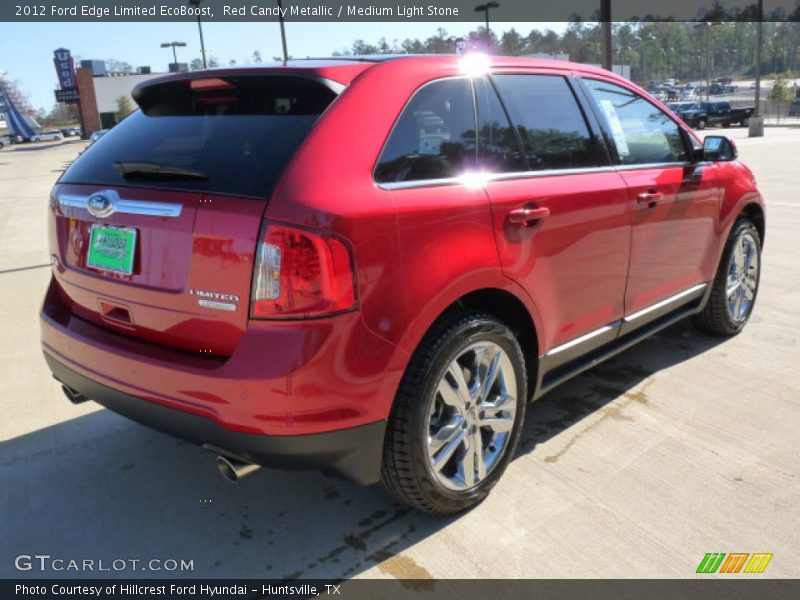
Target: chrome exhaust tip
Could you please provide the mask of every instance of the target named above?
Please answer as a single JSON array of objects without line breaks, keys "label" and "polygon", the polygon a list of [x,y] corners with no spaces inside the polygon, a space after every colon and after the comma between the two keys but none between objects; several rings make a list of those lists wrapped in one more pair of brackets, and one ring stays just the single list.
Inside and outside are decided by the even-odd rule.
[{"label": "chrome exhaust tip", "polygon": [[241,479],[253,474],[259,470],[262,466],[252,463],[247,463],[231,457],[227,457],[219,454],[216,458],[217,467],[221,475],[227,480],[233,483],[237,482]]},{"label": "chrome exhaust tip", "polygon": [[88,401],[90,399],[76,390],[74,390],[65,385],[62,384],[62,389],[64,393],[71,403],[77,405]]}]

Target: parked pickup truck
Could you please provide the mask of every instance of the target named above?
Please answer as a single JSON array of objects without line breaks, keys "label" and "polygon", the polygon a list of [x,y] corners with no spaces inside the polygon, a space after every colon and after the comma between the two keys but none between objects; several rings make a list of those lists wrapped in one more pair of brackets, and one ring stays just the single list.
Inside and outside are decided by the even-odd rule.
[{"label": "parked pickup truck", "polygon": [[749,125],[749,120],[754,111],[754,107],[732,107],[728,101],[712,101],[706,102],[672,103],[667,106],[688,125],[697,129],[703,129],[707,126],[717,125],[725,127],[735,124],[745,127]]}]

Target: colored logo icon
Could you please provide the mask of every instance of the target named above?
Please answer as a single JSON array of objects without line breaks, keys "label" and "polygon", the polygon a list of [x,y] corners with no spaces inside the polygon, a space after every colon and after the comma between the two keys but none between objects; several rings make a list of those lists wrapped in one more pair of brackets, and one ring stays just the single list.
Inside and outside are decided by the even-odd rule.
[{"label": "colored logo icon", "polygon": [[706,553],[696,570],[697,573],[710,574],[717,573],[730,574],[747,573],[752,574],[763,573],[774,555],[771,553]]}]

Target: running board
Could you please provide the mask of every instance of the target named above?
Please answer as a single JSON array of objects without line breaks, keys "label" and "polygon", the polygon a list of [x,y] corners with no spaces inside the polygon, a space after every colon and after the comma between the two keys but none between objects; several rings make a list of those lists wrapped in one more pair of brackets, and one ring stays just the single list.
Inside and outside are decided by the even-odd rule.
[{"label": "running board", "polygon": [[541,357],[541,367],[542,376],[534,396],[534,400],[562,383],[581,373],[599,364],[665,328],[681,320],[698,312],[704,306],[711,288],[710,284],[703,294],[663,315],[626,333],[623,326],[619,336],[611,342],[561,365],[553,366],[548,369],[547,360],[547,355]]}]

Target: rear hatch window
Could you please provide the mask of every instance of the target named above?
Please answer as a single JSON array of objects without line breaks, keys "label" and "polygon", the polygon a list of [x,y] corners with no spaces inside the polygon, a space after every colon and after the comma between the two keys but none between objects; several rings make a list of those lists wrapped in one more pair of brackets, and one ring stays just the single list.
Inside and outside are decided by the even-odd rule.
[{"label": "rear hatch window", "polygon": [[319,117],[335,98],[336,93],[318,80],[303,76],[274,74],[212,77],[175,80],[143,87],[133,93],[140,108],[97,141],[64,174],[60,182],[161,188],[263,198],[270,194],[284,169]]}]

